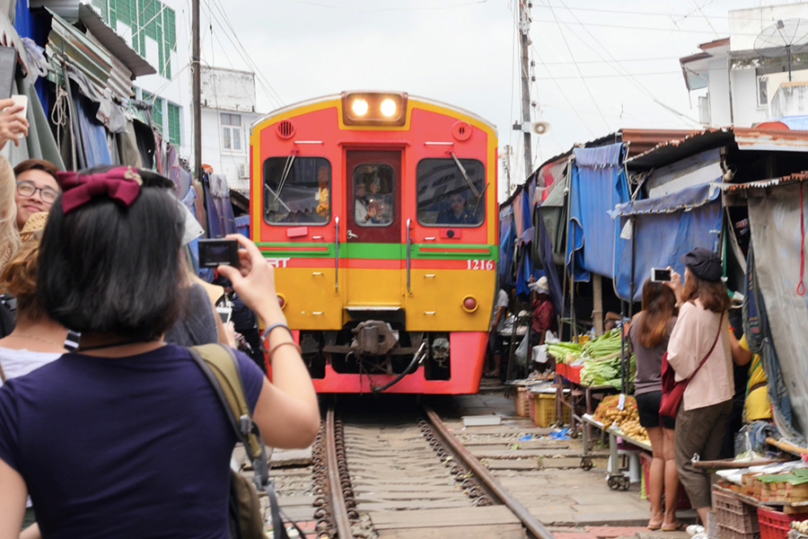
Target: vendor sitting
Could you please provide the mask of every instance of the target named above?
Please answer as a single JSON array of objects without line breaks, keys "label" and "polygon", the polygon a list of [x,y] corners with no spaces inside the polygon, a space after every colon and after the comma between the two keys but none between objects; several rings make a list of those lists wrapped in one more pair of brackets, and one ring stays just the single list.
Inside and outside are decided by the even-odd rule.
[{"label": "vendor sitting", "polygon": [[768,380],[762,364],[761,357],[757,354],[753,354],[750,350],[744,334],[739,341],[730,330],[730,342],[733,360],[736,365],[743,366],[749,364],[749,371],[744,412],[744,419],[748,423],[758,420],[771,421],[772,417],[771,401],[768,395],[767,386]]}]

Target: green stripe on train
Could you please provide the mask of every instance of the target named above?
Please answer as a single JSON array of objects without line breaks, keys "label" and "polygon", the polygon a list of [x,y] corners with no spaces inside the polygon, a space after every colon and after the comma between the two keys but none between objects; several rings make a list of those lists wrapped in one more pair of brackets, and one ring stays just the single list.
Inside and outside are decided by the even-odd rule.
[{"label": "green stripe on train", "polygon": [[[463,259],[498,260],[499,249],[497,245],[477,244],[448,245],[428,243],[430,244],[411,244],[411,259]],[[261,251],[267,258],[284,257],[307,258],[334,258],[334,243],[311,242],[307,243],[293,242],[261,242],[256,244],[261,248],[270,247],[274,249]],[[406,260],[406,245],[385,243],[342,243],[339,250],[340,258],[357,259]],[[481,252],[468,252],[469,250]]]}]

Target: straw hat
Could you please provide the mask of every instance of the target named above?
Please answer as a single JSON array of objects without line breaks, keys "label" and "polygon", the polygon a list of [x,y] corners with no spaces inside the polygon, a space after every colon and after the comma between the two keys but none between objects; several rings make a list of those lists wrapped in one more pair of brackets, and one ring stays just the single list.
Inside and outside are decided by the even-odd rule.
[{"label": "straw hat", "polygon": [[32,214],[26,222],[20,234],[20,236],[23,241],[27,241],[33,237],[35,233],[44,230],[48,217],[48,212],[39,212]]}]

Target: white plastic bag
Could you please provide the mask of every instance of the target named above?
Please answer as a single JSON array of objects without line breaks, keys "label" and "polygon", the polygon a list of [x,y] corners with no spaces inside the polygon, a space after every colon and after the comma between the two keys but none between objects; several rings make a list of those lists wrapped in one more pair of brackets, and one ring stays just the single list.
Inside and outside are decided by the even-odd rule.
[{"label": "white plastic bag", "polygon": [[528,341],[527,337],[524,337],[514,352],[514,357],[517,364],[524,366],[527,364],[528,345]]},{"label": "white plastic bag", "polygon": [[532,355],[532,362],[544,364],[548,361],[547,349],[547,345],[539,345],[534,347],[533,346]]}]

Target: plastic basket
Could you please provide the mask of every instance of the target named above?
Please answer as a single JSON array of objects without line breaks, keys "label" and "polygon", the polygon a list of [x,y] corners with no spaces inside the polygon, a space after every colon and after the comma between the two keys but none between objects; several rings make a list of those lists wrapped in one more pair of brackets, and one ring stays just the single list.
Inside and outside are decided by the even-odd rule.
[{"label": "plastic basket", "polygon": [[[532,418],[536,426],[545,428],[550,426],[553,422],[555,417],[556,398],[555,394],[549,393],[538,393],[532,395]],[[562,419],[564,424],[569,424],[570,420],[569,408],[562,406]]]},{"label": "plastic basket", "polygon": [[519,417],[526,417],[528,414],[528,392],[527,388],[523,387],[519,387],[516,392],[514,396],[515,406],[515,415]]},{"label": "plastic basket", "polygon": [[776,511],[758,508],[757,513],[761,539],[786,539],[791,528],[789,524],[793,521],[800,521],[805,519],[806,515],[791,515]]},{"label": "plastic basket", "polygon": [[759,530],[758,523],[758,516],[755,511],[755,507],[744,503],[734,495],[720,491],[713,490],[712,494],[713,502],[713,509],[716,514],[716,519],[721,539],[725,539],[725,531],[731,531],[744,536],[749,536],[757,534]]},{"label": "plastic basket", "polygon": [[581,372],[584,366],[568,366],[568,372],[567,379],[573,383],[580,384],[581,380]]}]

